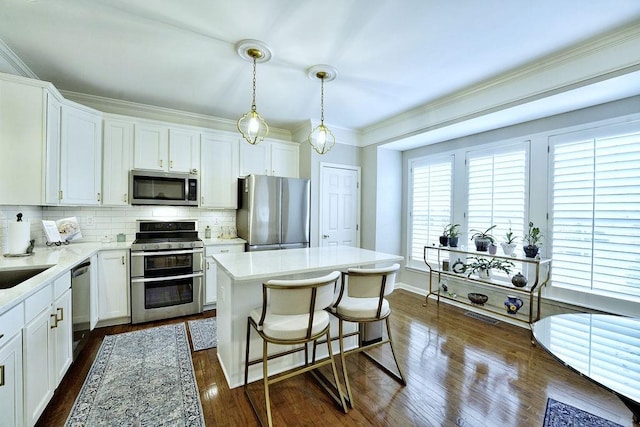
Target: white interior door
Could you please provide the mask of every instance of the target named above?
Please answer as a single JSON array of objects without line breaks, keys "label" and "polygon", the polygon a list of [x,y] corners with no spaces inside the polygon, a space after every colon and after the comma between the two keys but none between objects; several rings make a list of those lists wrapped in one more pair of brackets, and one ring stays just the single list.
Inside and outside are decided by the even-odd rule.
[{"label": "white interior door", "polygon": [[353,167],[333,165],[321,165],[321,173],[320,228],[319,242],[321,246],[347,245],[357,247],[359,246],[359,215],[360,199],[359,180],[360,172],[359,168]]}]

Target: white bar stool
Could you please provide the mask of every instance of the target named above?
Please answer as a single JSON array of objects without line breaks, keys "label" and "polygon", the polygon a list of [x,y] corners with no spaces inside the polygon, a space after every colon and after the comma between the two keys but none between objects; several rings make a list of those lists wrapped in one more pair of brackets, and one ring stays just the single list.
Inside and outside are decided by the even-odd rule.
[{"label": "white bar stool", "polygon": [[[331,345],[330,328],[330,316],[326,310],[333,302],[336,284],[340,276],[340,271],[335,271],[325,276],[301,280],[270,280],[263,284],[263,305],[251,311],[248,318],[245,363],[244,390],[255,414],[262,425],[265,425],[247,389],[249,365],[263,363],[263,379],[267,420],[267,425],[272,427],[272,420],[269,389],[270,385],[299,374],[330,364],[332,368],[337,394],[325,384],[318,381],[346,414],[347,408],[338,376]],[[272,376],[268,372],[268,361],[283,356],[289,355],[304,350],[304,364]],[[263,341],[262,357],[249,361],[251,329],[255,329]],[[316,346],[320,337],[326,339],[328,350],[328,357],[316,361]],[[286,351],[268,355],[268,344],[291,345],[303,344]],[[312,362],[309,361],[307,344],[314,342]]]},{"label": "white bar stool", "polygon": [[[402,385],[406,385],[406,381],[397,359],[393,344],[389,318],[391,311],[388,301],[384,297],[393,292],[396,274],[400,266],[396,263],[389,267],[381,268],[349,268],[342,276],[341,287],[336,301],[329,310],[339,321],[339,333],[340,353],[349,407],[354,408],[353,398],[348,375],[346,361],[346,356],[358,352],[362,352],[385,372]],[[344,349],[344,338],[361,333],[355,332],[344,334],[343,322],[358,322],[361,328],[366,323],[385,321],[387,332],[387,338],[368,343],[363,343],[361,334],[358,347],[348,350]],[[365,351],[369,349],[389,343],[397,371],[395,373]]]}]

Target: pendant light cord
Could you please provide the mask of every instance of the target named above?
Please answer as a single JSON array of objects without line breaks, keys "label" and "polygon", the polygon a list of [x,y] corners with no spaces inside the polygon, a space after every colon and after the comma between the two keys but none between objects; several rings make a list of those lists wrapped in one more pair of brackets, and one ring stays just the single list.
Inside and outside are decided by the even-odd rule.
[{"label": "pendant light cord", "polygon": [[253,60],[253,93],[251,110],[254,112],[256,111],[256,58],[254,55]]},{"label": "pendant light cord", "polygon": [[324,120],[324,77],[322,77],[321,80],[321,124],[323,124]]}]

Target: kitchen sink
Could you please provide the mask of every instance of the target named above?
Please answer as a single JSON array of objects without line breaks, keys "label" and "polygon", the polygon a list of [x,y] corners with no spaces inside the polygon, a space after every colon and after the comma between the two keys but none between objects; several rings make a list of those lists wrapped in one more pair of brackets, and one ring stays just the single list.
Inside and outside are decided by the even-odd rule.
[{"label": "kitchen sink", "polygon": [[0,289],[8,289],[13,287],[25,281],[52,267],[50,266],[46,266],[42,267],[37,267],[14,270],[0,270]]}]

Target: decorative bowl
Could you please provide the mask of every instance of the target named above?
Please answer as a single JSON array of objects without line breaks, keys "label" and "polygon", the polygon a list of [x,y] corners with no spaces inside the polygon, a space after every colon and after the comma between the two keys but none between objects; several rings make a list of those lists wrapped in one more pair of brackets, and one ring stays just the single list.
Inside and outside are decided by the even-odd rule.
[{"label": "decorative bowl", "polygon": [[482,305],[487,302],[488,298],[488,296],[483,294],[477,293],[468,293],[468,299],[474,304]]}]

